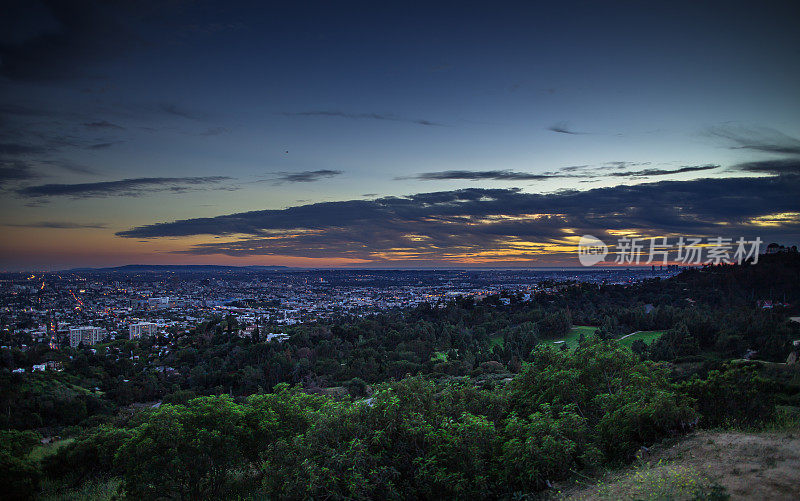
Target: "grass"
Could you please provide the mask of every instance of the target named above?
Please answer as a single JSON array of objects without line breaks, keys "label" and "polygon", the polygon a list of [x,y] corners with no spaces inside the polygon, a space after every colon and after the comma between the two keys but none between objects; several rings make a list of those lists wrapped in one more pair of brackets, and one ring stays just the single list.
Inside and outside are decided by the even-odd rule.
[{"label": "grass", "polygon": [[[586,338],[598,330],[598,327],[590,326],[573,326],[565,337],[545,340],[544,342],[553,343],[560,341],[564,341],[569,348],[575,348],[582,333]],[[648,344],[661,337],[665,331],[640,331],[619,341],[620,345],[629,350],[634,341],[641,340]]]},{"label": "grass", "polygon": [[60,485],[44,482],[42,494],[37,498],[46,501],[74,501],[82,500],[103,501],[116,499],[120,499],[122,481],[118,478],[113,478],[106,480],[100,479],[90,480],[76,488],[72,489],[63,490]]},{"label": "grass", "polygon": [[489,350],[491,350],[496,346],[498,346],[502,348],[504,344],[504,339],[502,335],[493,335],[489,340]]},{"label": "grass", "polygon": [[[581,335],[582,334],[587,337],[595,333],[599,327],[591,326],[573,326],[567,334],[561,338],[556,338],[544,339],[540,342],[544,343],[560,345],[559,341],[563,341],[570,348],[575,348]],[[629,350],[634,341],[641,340],[649,345],[655,340],[659,338],[663,335],[664,331],[640,331],[633,335],[619,341],[621,345]],[[496,346],[503,347],[504,341],[502,335],[495,335],[489,338],[488,347],[490,351]],[[437,361],[447,361],[447,353],[436,351],[430,360]]]},{"label": "grass", "polygon": [[[565,341],[572,349],[576,346],[581,334],[588,336],[593,333],[599,328],[591,326],[573,326],[564,338],[550,338],[541,340],[542,343],[555,343],[559,341]],[[493,335],[489,340],[488,346],[490,351],[495,346],[503,347],[504,340],[502,335]]]},{"label": "grass", "polygon": [[654,341],[659,338],[664,334],[664,331],[640,331],[619,341],[620,345],[629,349],[633,343],[637,340],[641,340],[649,345]]},{"label": "grass", "polygon": [[607,500],[661,500],[726,499],[724,492],[695,470],[685,465],[668,465],[644,466],[636,468],[628,477],[618,482],[610,484],[600,484],[597,494],[600,499]]},{"label": "grass", "polygon": [[[542,342],[554,344],[559,341],[563,341],[570,348],[575,348],[577,345],[581,335],[582,334],[587,337],[594,333],[599,327],[587,326],[573,326],[567,334],[567,335],[562,338],[556,338],[544,340]],[[563,343],[558,343],[559,345]]]},{"label": "grass", "polygon": [[56,453],[59,448],[68,445],[74,441],[74,438],[68,438],[60,440],[47,444],[42,444],[33,448],[29,455],[29,459],[38,462],[51,455]]},{"label": "grass", "polygon": [[447,353],[440,351],[435,351],[431,357],[431,361],[438,362],[447,362],[448,358],[448,357]]}]

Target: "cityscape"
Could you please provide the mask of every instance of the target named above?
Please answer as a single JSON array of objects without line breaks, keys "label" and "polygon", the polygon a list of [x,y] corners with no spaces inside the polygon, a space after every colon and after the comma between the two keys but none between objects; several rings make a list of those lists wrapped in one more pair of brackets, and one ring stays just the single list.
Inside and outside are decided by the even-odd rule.
[{"label": "cityscape", "polygon": [[0,0],[0,499],[12,501],[346,501],[720,501],[800,500],[800,1],[482,1]]},{"label": "cityscape", "polygon": [[[679,272],[678,268],[591,269],[535,271],[503,270],[402,271],[332,270],[257,271],[232,267],[167,267],[170,271],[159,271],[158,267],[141,266],[102,270],[81,270],[39,274],[7,274],[1,277],[3,329],[13,345],[24,350],[34,343],[45,343],[54,349],[67,344],[73,348],[118,339],[136,340],[148,336],[170,337],[184,335],[214,316],[233,318],[237,326],[236,336],[250,337],[254,331],[306,322],[346,315],[364,316],[391,309],[412,308],[422,304],[441,305],[456,297],[468,297],[478,301],[490,296],[522,294],[524,300],[538,292],[554,292],[570,283],[630,284],[643,279],[667,278]],[[283,339],[279,332],[266,334],[279,342]]]}]

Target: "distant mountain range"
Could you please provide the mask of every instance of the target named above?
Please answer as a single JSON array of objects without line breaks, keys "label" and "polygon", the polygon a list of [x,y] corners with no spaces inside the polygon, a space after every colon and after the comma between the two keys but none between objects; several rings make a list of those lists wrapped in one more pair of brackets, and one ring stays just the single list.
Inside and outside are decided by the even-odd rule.
[{"label": "distant mountain range", "polygon": [[67,272],[131,272],[213,272],[236,271],[286,271],[300,269],[290,267],[273,265],[269,266],[257,266],[259,265],[245,266],[211,265],[145,265],[133,264],[123,266],[99,268],[92,268],[88,267],[63,270]]}]

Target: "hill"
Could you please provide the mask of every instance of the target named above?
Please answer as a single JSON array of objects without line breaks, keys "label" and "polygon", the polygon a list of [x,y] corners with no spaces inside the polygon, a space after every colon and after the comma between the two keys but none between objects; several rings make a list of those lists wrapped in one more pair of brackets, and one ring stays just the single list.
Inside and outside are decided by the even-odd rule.
[{"label": "hill", "polygon": [[703,431],[695,433],[671,445],[653,447],[630,468],[607,473],[588,485],[569,488],[563,491],[562,499],[579,500],[612,499],[617,500],[678,499],[724,499],[727,494],[732,500],[743,499],[797,500],[798,473],[800,469],[800,437],[797,430],[791,431],[752,433],[737,431]]},{"label": "hill", "polygon": [[63,270],[67,272],[94,272],[109,273],[118,272],[122,273],[151,272],[167,272],[184,273],[191,272],[195,273],[200,272],[229,272],[252,271],[285,271],[299,269],[283,266],[272,265],[268,266],[238,266],[216,265],[152,265],[132,264],[114,267],[96,268],[78,268]]}]

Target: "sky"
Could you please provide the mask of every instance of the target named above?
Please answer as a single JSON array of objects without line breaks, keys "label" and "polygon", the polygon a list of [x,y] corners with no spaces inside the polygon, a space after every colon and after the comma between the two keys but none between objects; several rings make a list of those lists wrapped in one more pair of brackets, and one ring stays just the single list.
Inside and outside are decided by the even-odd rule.
[{"label": "sky", "polygon": [[800,242],[800,6],[795,2],[637,2],[407,2],[18,1],[3,1],[0,38],[0,271],[135,264],[213,264],[367,268],[575,266],[579,237],[592,234],[610,243],[622,236],[758,238],[790,245]]}]

